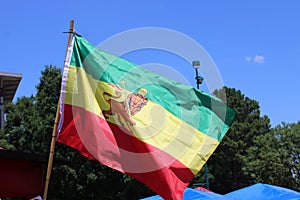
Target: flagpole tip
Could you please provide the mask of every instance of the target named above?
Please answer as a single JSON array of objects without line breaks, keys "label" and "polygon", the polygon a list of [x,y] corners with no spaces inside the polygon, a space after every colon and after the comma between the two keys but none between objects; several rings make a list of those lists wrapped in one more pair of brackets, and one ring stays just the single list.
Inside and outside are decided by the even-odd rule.
[{"label": "flagpole tip", "polygon": [[70,32],[73,32],[74,26],[74,20],[70,20]]}]

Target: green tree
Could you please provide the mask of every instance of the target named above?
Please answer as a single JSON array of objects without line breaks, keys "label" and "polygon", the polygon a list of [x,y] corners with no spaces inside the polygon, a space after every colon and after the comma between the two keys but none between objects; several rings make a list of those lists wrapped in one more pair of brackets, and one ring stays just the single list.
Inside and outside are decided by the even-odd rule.
[{"label": "green tree", "polygon": [[4,131],[2,130],[0,130],[0,149],[2,148],[8,150],[15,150],[15,147],[7,141],[7,138]]},{"label": "green tree", "polygon": [[219,146],[211,157],[208,162],[209,170],[213,178],[211,184],[211,190],[221,193],[226,193],[245,186],[252,182],[252,178],[241,170],[248,164],[244,162],[247,155],[247,150],[251,147],[255,145],[255,139],[259,136],[266,134],[270,131],[270,119],[266,116],[261,116],[259,104],[258,102],[247,97],[239,90],[232,88],[225,87],[215,91],[213,94],[222,99],[237,112],[237,116],[230,129],[223,139]]},{"label": "green tree", "polygon": [[37,92],[35,97],[36,101],[35,107],[36,111],[34,117],[35,132],[33,132],[34,150],[36,152],[38,152],[44,155],[48,154],[50,145],[51,138],[58,102],[60,92],[61,76],[61,70],[55,66],[50,65],[45,67],[45,69],[41,72],[40,83],[36,86]]},{"label": "green tree", "polygon": [[6,118],[4,130],[5,134],[5,139],[17,150],[35,153],[43,155],[48,155],[49,147],[57,105],[61,78],[60,69],[50,65],[45,67],[45,69],[42,74],[39,85],[37,85],[37,95],[35,96],[18,98],[16,103],[10,103],[5,106],[5,112]]},{"label": "green tree", "polygon": [[293,189],[298,190],[300,189],[300,161],[300,121],[296,124],[291,124],[283,123],[279,125],[272,129],[272,131],[265,135],[260,136],[256,138],[255,143],[256,145],[248,149],[248,157],[244,158],[248,165],[244,167],[243,171],[252,177],[254,182],[262,182],[276,185]]},{"label": "green tree", "polygon": [[34,131],[32,124],[32,120],[34,120],[33,116],[35,112],[35,99],[32,95],[31,97],[24,97],[18,98],[16,104],[10,103],[5,105],[5,114],[6,118],[3,133],[3,137],[11,146],[12,144],[12,149],[19,150],[27,152],[33,152],[33,143],[28,141],[33,141],[33,136],[32,132]]},{"label": "green tree", "polygon": [[285,173],[281,175],[285,178],[284,182],[284,186],[287,187],[298,190],[300,190],[300,121],[297,123],[290,123],[292,124],[281,123],[283,124],[276,127],[275,127],[273,131],[276,138],[278,138],[280,145],[280,151],[283,162],[286,167]]},{"label": "green tree", "polygon": [[283,174],[289,169],[283,164],[281,155],[282,153],[282,147],[281,149],[280,141],[276,138],[272,132],[262,135],[256,137],[254,141],[255,144],[248,149],[247,150],[247,156],[244,157],[244,162],[247,164],[243,168],[243,172],[247,175],[252,179],[251,183],[256,183],[260,182],[265,183],[277,185],[284,185],[284,178]]}]

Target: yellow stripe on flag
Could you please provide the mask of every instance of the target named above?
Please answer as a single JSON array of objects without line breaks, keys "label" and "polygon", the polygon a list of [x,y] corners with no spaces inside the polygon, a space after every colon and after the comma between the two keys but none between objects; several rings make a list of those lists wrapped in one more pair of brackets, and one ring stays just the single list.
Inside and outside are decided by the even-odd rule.
[{"label": "yellow stripe on flag", "polygon": [[[218,145],[219,143],[217,140],[204,134],[192,126],[183,121],[166,110],[161,106],[149,100],[148,100],[147,104],[136,114],[131,119],[137,123],[134,125],[122,124],[138,139],[166,152],[185,165],[195,174],[199,171]],[[117,95],[112,86],[105,82],[94,79],[83,70],[85,69],[77,67],[70,66],[68,76],[65,94],[65,98],[64,102],[71,105],[78,106],[103,118],[102,110],[110,110],[110,105],[103,93],[105,92],[112,95]],[[121,126],[121,122],[115,117],[109,117],[108,121],[117,124]],[[121,96],[120,101],[125,100],[125,96]],[[125,90],[122,92],[129,94],[129,92]],[[84,91],[82,93],[77,91]]]}]

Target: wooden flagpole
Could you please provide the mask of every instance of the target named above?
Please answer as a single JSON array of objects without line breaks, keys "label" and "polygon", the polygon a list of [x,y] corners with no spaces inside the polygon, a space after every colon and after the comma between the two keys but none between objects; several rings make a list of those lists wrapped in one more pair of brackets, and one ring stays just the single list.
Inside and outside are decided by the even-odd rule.
[{"label": "wooden flagpole", "polygon": [[[57,109],[56,114],[53,130],[52,135],[52,137],[50,149],[48,162],[47,171],[44,188],[43,196],[43,200],[47,200],[47,196],[49,184],[52,168],[54,155],[55,145],[56,144],[57,130],[60,117],[60,102],[58,101]],[[74,29],[74,20],[70,20],[69,32],[68,39],[68,43],[66,49],[66,54],[67,56],[68,47],[70,43],[71,39]],[[66,55],[65,58],[66,60]]]}]

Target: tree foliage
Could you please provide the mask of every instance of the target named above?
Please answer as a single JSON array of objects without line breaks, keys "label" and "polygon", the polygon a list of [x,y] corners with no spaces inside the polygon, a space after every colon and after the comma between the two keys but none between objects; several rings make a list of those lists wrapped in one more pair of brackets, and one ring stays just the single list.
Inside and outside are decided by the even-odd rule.
[{"label": "tree foliage", "polygon": [[34,135],[34,130],[33,123],[30,121],[34,120],[35,108],[34,110],[35,99],[32,95],[31,97],[24,97],[18,98],[16,104],[10,103],[5,106],[6,119],[4,127],[3,136],[12,147],[10,148],[17,150],[21,150],[27,152],[32,152],[33,150],[34,143],[29,141],[34,141],[33,137]]},{"label": "tree foliage", "polygon": [[279,140],[281,149],[280,147],[279,151],[281,152],[281,156],[285,167],[285,174],[283,174],[285,177],[284,183],[286,187],[293,188],[300,190],[300,121],[297,123],[288,124],[286,123],[282,123],[282,125],[278,125],[274,130],[273,132],[275,137]]},{"label": "tree foliage", "polygon": [[258,102],[247,97],[238,89],[224,87],[223,89],[215,91],[215,95],[227,101],[227,104],[237,111],[237,116],[230,129],[209,161],[208,164],[212,178],[211,189],[220,193],[225,193],[260,182],[289,188],[299,190],[299,160],[300,152],[299,148],[300,140],[300,124],[288,124],[284,123],[271,129],[269,117],[265,116],[261,116],[259,104]]},{"label": "tree foliage", "polygon": [[214,180],[211,184],[211,188],[215,191],[221,193],[225,193],[250,184],[253,180],[242,169],[247,165],[244,158],[248,156],[247,150],[255,145],[255,139],[259,136],[264,135],[270,131],[270,119],[266,116],[260,117],[260,108],[258,102],[247,97],[239,90],[225,87],[215,91],[214,94],[225,101],[231,107],[237,112],[237,116],[230,129],[223,139],[219,146],[214,153],[208,163],[210,171],[214,178]]},{"label": "tree foliage", "polygon": [[296,124],[289,124],[283,123],[277,126],[271,130],[268,134],[260,136],[255,140],[255,146],[248,149],[248,156],[245,160],[248,164],[243,170],[247,174],[252,177],[254,182],[263,182],[267,183],[281,186],[293,189],[300,189],[300,178],[299,180],[300,171],[300,121]]}]

